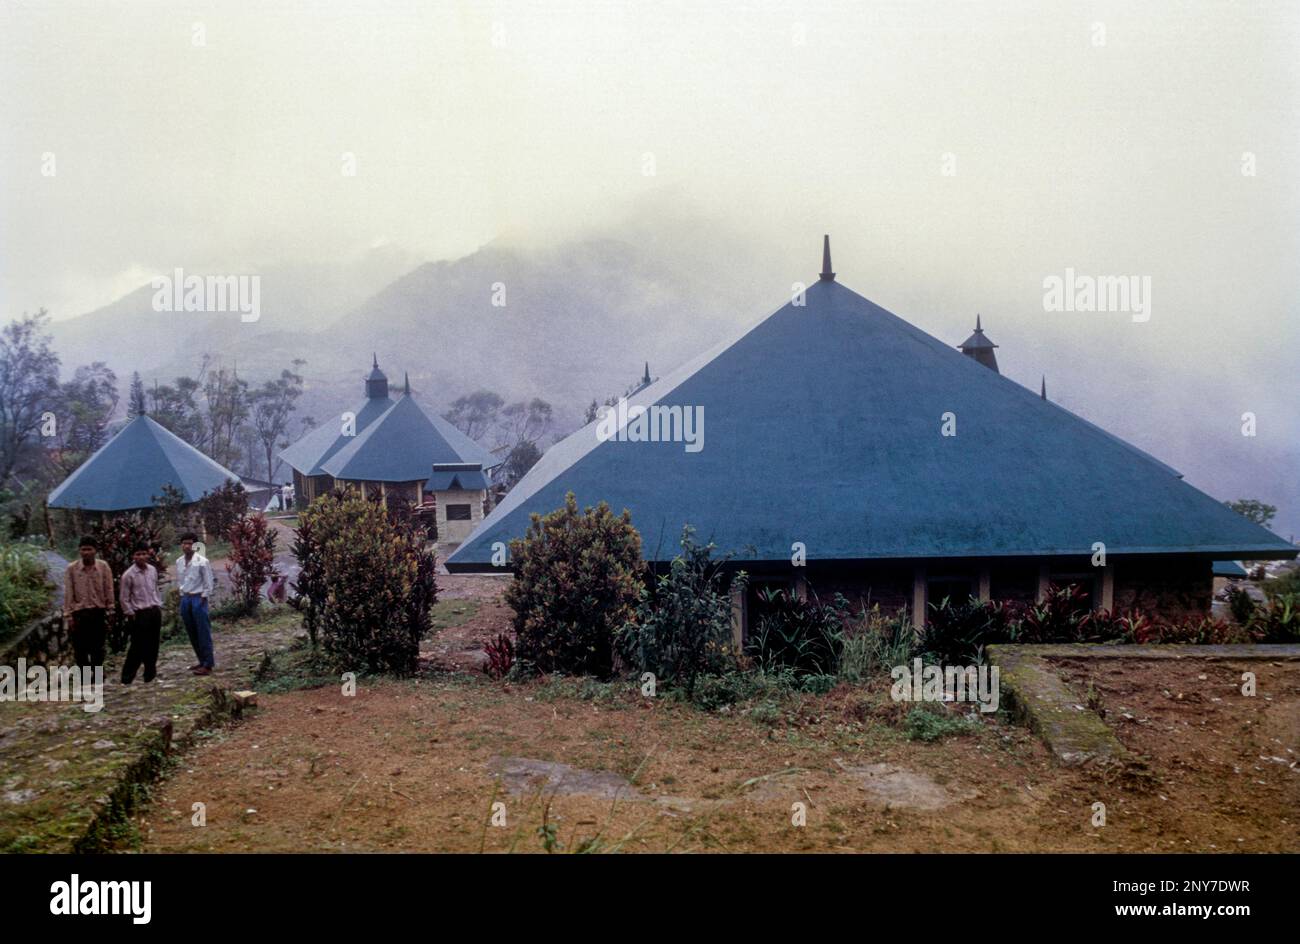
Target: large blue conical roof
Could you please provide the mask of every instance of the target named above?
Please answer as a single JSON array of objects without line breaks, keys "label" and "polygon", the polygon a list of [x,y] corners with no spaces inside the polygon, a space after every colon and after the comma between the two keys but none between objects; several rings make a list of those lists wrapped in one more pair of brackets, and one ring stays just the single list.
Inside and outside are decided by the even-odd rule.
[{"label": "large blue conical roof", "polygon": [[[451,570],[491,569],[492,544],[522,536],[532,514],[560,508],[571,490],[581,505],[607,501],[616,512],[628,508],[650,560],[672,557],[683,525],[694,525],[700,537],[748,561],[790,561],[794,542],[805,544],[808,559],[885,559],[1090,554],[1098,541],[1111,553],[1200,553],[1232,558],[1295,556],[1296,548],[1181,480],[1176,472],[1145,453],[987,368],[830,278],[816,280],[805,292],[805,305],[787,303],[736,339],[637,393],[629,403],[704,408],[704,448],[688,453],[681,443],[601,441],[594,422],[552,447],[446,562]],[[955,417],[956,436],[941,435],[947,413]]]}]

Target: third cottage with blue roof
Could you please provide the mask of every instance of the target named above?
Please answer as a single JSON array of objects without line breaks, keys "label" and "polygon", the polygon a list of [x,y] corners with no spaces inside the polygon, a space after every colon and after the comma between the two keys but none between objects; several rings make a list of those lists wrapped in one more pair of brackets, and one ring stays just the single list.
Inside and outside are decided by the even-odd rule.
[{"label": "third cottage with blue roof", "polygon": [[[1209,612],[1214,560],[1295,558],[1297,548],[1191,486],[1165,464],[998,373],[992,347],[980,325],[959,352],[835,281],[826,240],[822,276],[806,290],[736,338],[637,392],[611,417],[591,423],[551,448],[446,562],[451,572],[499,571],[500,546],[524,534],[531,514],[559,509],[571,490],[581,506],[606,501],[616,512],[628,508],[649,562],[660,568],[675,555],[683,526],[689,524],[752,575],[751,590],[733,601],[743,627],[765,582],[824,597],[839,591],[851,598],[917,612],[946,595],[1033,601],[1053,582],[1078,582],[1099,608],[1141,607],[1170,616]],[[647,415],[669,430],[683,418],[696,417],[695,442],[669,442],[645,432]],[[1092,566],[1098,544],[1105,546],[1105,566]]]},{"label": "third cottage with blue roof", "polygon": [[411,394],[408,377],[401,397],[391,399],[387,378],[375,360],[365,383],[366,401],[339,422],[318,427],[281,452],[280,457],[294,469],[295,491],[303,505],[339,486],[355,486],[364,495],[410,502],[416,505],[435,503],[439,544],[457,546],[483,518],[488,495],[488,471],[500,461],[440,416],[426,411]]}]

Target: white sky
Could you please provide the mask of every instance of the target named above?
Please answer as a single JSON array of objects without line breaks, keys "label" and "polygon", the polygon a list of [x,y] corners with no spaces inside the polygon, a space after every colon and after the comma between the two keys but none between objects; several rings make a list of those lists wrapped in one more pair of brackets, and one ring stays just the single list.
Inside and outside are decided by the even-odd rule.
[{"label": "white sky", "polygon": [[[793,280],[814,274],[820,233],[832,232],[841,281],[926,328],[963,336],[978,308],[1008,370],[1032,384],[1043,369],[1067,398],[1096,402],[1113,383],[1144,390],[1130,410],[1162,417],[1217,401],[1222,425],[1249,408],[1268,416],[1273,435],[1300,439],[1295,392],[1300,221],[1300,5],[1280,3],[572,2],[436,2],[10,3],[0,6],[0,311],[7,318],[45,305],[60,319],[103,305],[162,270],[239,272],[282,261],[341,259],[386,241],[433,258],[464,254],[501,235],[544,242],[612,219],[638,201],[685,200],[790,259],[791,272],[770,273],[775,308]],[[1044,314],[1041,279],[1071,266],[1081,273],[1152,276],[1153,321],[1138,327],[1122,316]],[[1198,386],[1150,383],[1167,372],[1214,374]],[[1088,382],[1072,361],[1086,358],[1112,372]],[[1241,175],[1243,152],[1256,154],[1258,176]],[[340,174],[343,152],[356,154],[357,176]],[[956,155],[956,177],[940,176],[942,154]],[[44,153],[55,153],[57,176],[41,176]],[[1192,449],[1186,427],[1175,424],[1178,449]],[[642,174],[644,154],[654,154],[656,176]]]}]

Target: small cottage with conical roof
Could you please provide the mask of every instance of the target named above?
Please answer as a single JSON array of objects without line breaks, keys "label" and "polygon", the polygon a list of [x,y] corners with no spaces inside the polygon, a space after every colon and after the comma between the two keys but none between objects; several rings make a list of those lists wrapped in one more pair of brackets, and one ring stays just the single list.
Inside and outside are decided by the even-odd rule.
[{"label": "small cottage with conical roof", "polygon": [[526,532],[530,515],[560,508],[571,490],[580,504],[629,509],[651,565],[662,567],[674,556],[683,526],[688,524],[751,575],[750,595],[733,601],[743,627],[762,584],[775,584],[826,598],[838,591],[858,600],[924,614],[928,602],[950,597],[1033,601],[1055,581],[1081,584],[1099,609],[1138,607],[1171,615],[1208,612],[1215,559],[1294,558],[1298,549],[1184,482],[1179,472],[999,373],[981,325],[961,353],[837,282],[826,241],[820,280],[736,338],[655,382],[620,405],[617,431],[605,417],[554,445],[446,562],[451,571],[493,571],[495,551]]},{"label": "small cottage with conical roof", "polygon": [[380,369],[375,358],[365,383],[366,399],[355,411],[343,414],[338,424],[327,424],[310,432],[279,454],[294,470],[295,491],[303,505],[339,486],[355,486],[363,495],[408,502],[417,506],[434,506],[439,544],[459,544],[484,517],[488,486],[487,472],[500,461],[436,413],[425,410],[412,395],[408,376],[396,401],[390,397],[387,377]]},{"label": "small cottage with conical roof", "polygon": [[240,483],[239,477],[147,416],[136,417],[49,494],[48,505],[53,508],[109,513],[151,509],[169,485],[181,495],[182,505],[190,505],[228,483]]}]

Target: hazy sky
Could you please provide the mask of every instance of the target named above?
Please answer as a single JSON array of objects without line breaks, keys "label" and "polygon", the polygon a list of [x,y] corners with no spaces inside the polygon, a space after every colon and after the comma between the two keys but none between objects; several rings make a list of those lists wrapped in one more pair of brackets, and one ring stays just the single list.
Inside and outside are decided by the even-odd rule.
[{"label": "hazy sky", "polygon": [[[63,318],[97,307],[170,268],[237,273],[280,261],[341,259],[386,241],[433,259],[467,253],[497,237],[544,242],[610,222],[635,204],[683,202],[764,244],[790,271],[755,268],[754,279],[771,278],[773,308],[795,279],[815,275],[820,233],[832,232],[841,281],[929,330],[958,342],[980,310],[1008,374],[1034,386],[1043,371],[1063,401],[1182,466],[1207,442],[1225,443],[1247,409],[1260,415],[1260,440],[1231,447],[1273,450],[1273,496],[1295,498],[1297,301],[1300,266],[1300,6],[1282,3],[806,3],[432,2],[6,3],[0,13],[0,298],[6,318],[44,305]],[[1044,313],[1042,280],[1065,271],[1152,277],[1152,320],[1137,325],[1125,314]],[[343,175],[344,154],[355,155],[356,176]],[[1255,176],[1242,175],[1244,154],[1254,154]],[[54,154],[55,176],[41,174],[46,153]]]}]

